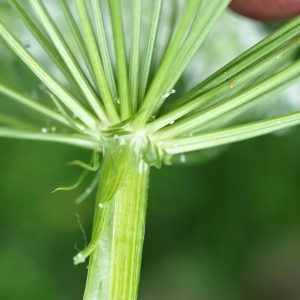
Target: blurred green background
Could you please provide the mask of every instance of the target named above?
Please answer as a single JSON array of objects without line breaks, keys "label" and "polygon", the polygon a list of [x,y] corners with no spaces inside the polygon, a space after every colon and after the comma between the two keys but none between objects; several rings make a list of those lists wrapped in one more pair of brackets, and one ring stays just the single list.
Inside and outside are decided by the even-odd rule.
[{"label": "blurred green background", "polygon": [[[158,299],[173,300],[235,300],[245,299],[296,300],[300,298],[300,128],[294,128],[280,135],[274,134],[234,144],[212,161],[194,166],[174,166],[151,170],[146,230],[139,296],[139,300],[154,300]],[[91,153],[85,150],[49,143],[0,139],[0,300],[30,299],[59,300],[71,300],[82,299],[86,275],[86,264],[73,267],[72,258],[77,251],[74,245],[80,249],[84,248],[84,239],[77,221],[76,213],[80,214],[80,219],[89,240],[93,211],[93,195],[77,207],[73,200],[85,189],[84,185],[73,191],[50,193],[56,188],[74,183],[82,171],[75,166],[69,167],[66,162],[76,159],[88,161]],[[37,82],[23,67],[21,63],[7,55],[1,41],[0,79],[8,82],[13,78],[13,84],[20,90],[30,92]],[[20,112],[19,106],[0,95],[0,111]],[[26,111],[19,116],[28,116]]]}]

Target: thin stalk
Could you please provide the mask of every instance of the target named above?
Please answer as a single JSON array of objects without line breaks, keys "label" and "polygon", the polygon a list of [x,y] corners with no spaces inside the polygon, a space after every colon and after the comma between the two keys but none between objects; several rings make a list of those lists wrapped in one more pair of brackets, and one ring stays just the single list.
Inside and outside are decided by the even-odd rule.
[{"label": "thin stalk", "polygon": [[[178,50],[188,32],[188,31],[193,23],[197,12],[200,8],[200,7],[203,2],[203,0],[197,0],[195,1],[189,1],[187,2],[185,8],[184,6],[184,11],[180,20],[178,23],[178,27],[169,42],[165,53],[164,56],[169,55],[169,51],[173,52],[174,51]],[[177,4],[173,4],[177,6],[175,9],[178,9],[178,2]],[[174,21],[171,23],[175,23],[175,19]],[[174,13],[176,12],[175,10]]]},{"label": "thin stalk", "polygon": [[95,93],[93,89],[88,82],[81,69],[78,65],[71,53],[70,49],[67,46],[63,38],[56,27],[54,23],[50,17],[44,6],[40,0],[29,0],[34,9],[36,13],[41,20],[45,29],[49,35],[52,41],[62,57],[81,89],[84,94],[87,101],[100,120],[104,123],[108,123],[107,115],[104,108],[102,104]]},{"label": "thin stalk", "polygon": [[117,123],[120,121],[108,84],[105,75],[102,63],[98,49],[92,26],[85,2],[86,1],[80,0],[74,0],[80,20],[82,27],[84,38],[89,55],[92,65],[93,70],[96,78],[97,88],[99,89],[109,120],[113,123]]},{"label": "thin stalk", "polygon": [[78,122],[77,122],[70,116],[68,114],[61,103],[59,101],[55,96],[55,95],[50,92],[48,92],[49,95],[52,100],[66,121],[67,121],[68,125],[76,131],[80,133],[84,133],[85,131],[85,126],[82,124],[79,125]]},{"label": "thin stalk", "polygon": [[68,124],[65,118],[60,114],[56,111],[50,107],[49,107],[44,104],[30,98],[0,83],[0,93],[1,93],[9,97],[13,100],[18,102],[23,105],[28,107],[35,111],[44,115],[63,124],[68,126]]},{"label": "thin stalk", "polygon": [[34,22],[30,16],[26,12],[18,3],[18,2],[14,0],[10,0],[10,4],[14,7],[28,28],[36,38],[55,64],[62,72],[71,84],[72,86],[82,98],[83,94],[79,86],[73,77],[70,71],[61,57],[59,53],[53,45],[54,44],[50,43],[43,33]]},{"label": "thin stalk", "polygon": [[300,124],[300,115],[299,111],[294,113],[288,114],[273,118],[263,120],[246,124],[218,130],[211,132],[207,132],[199,134],[196,134],[190,137],[180,137],[166,140],[158,145],[162,147],[171,155],[186,152],[194,151],[217,146],[223,145],[259,136],[294,126]]},{"label": "thin stalk", "polygon": [[98,120],[84,107],[53,77],[24,47],[21,43],[0,20],[0,34],[12,49],[23,61],[32,71],[61,101],[89,127],[93,129],[97,128],[99,124]]},{"label": "thin stalk", "polygon": [[196,109],[202,108],[205,104],[221,95],[226,95],[226,91],[227,92],[236,87],[247,81],[252,80],[259,77],[263,72],[263,74],[273,65],[277,65],[280,58],[282,60],[288,56],[299,47],[300,43],[300,38],[298,37],[292,40],[284,46],[279,48],[277,51],[273,51],[271,55],[262,58],[258,60],[258,62],[254,63],[248,68],[243,69],[242,71],[222,82],[219,85],[207,90],[200,95],[186,103],[184,103],[179,107],[174,108],[174,109],[163,114],[158,118],[152,122],[146,125],[147,132],[154,132],[169,124],[171,119],[173,123],[174,122],[181,117],[188,114],[190,112],[195,112]]},{"label": "thin stalk", "polygon": [[100,51],[102,61],[106,79],[115,105],[118,97],[118,94],[112,66],[110,57],[109,52],[104,25],[101,8],[100,1],[98,0],[91,0],[91,4],[92,10],[94,17],[95,22],[96,34],[98,42],[98,46]]},{"label": "thin stalk", "polygon": [[256,84],[249,88],[244,90],[237,94],[221,102],[211,106],[204,110],[191,116],[179,120],[174,124],[167,126],[156,133],[155,135],[158,140],[167,139],[182,134],[223,114],[260,96],[264,97],[276,93],[299,79],[300,69],[300,59],[290,66],[257,84]]},{"label": "thin stalk", "polygon": [[158,31],[163,1],[161,0],[154,0],[152,6],[150,20],[149,32],[148,33],[146,49],[144,56],[143,61],[141,72],[141,76],[139,91],[139,103],[141,104],[144,99],[145,95],[150,71],[151,63],[153,59],[153,55]]},{"label": "thin stalk", "polygon": [[5,113],[0,112],[0,122],[1,126],[4,125],[13,126],[11,127],[18,128],[27,129],[31,129],[33,130],[37,128],[37,126],[33,124],[23,120],[7,114]]},{"label": "thin stalk", "polygon": [[111,0],[109,1],[113,33],[114,37],[114,41],[116,60],[117,81],[119,96],[120,110],[121,118],[122,120],[126,119],[131,116],[131,104],[129,98],[129,90],[128,79],[126,58],[125,41],[123,29],[122,19],[121,6],[120,0]]},{"label": "thin stalk", "polygon": [[140,51],[140,35],[141,31],[142,1],[140,0],[134,0],[133,4],[132,13],[132,28],[131,41],[130,58],[129,73],[129,77],[130,97],[132,105],[132,114],[136,113],[138,105],[138,99],[139,77]]},{"label": "thin stalk", "polygon": [[[101,237],[96,248],[90,258],[87,281],[84,299],[89,300],[93,299],[110,300],[116,299],[121,300],[133,300],[137,298],[140,269],[145,226],[145,219],[148,179],[149,175],[149,167],[141,160],[136,158],[135,153],[128,152],[127,160],[121,159],[118,150],[105,157],[102,166],[96,204],[96,210],[94,220],[93,232],[99,232],[97,220],[99,220],[99,214],[104,213],[100,211],[106,209],[105,219],[102,223],[103,227]],[[114,174],[122,164],[127,168],[127,174],[126,179],[123,184],[119,186],[112,199],[108,202],[106,206],[101,208],[102,198],[108,187],[114,179]]]},{"label": "thin stalk", "polygon": [[89,56],[89,53],[86,46],[81,33],[76,22],[74,17],[68,5],[67,0],[59,0],[60,4],[68,23],[73,35],[80,50],[82,56],[88,69],[89,73],[93,80],[94,85],[96,82],[94,71],[93,69],[91,60]]},{"label": "thin stalk", "polygon": [[100,142],[93,139],[86,135],[74,134],[70,134],[48,133],[43,133],[40,131],[17,129],[8,127],[0,126],[0,137],[19,139],[30,140],[45,141],[50,142],[54,142],[71,145],[80,147],[88,149],[94,149],[99,146]]},{"label": "thin stalk", "polygon": [[229,0],[222,1],[222,2],[215,0],[211,0],[207,5],[201,17],[197,17],[197,20],[191,29],[189,34],[182,45],[179,51],[175,51],[165,57],[152,82],[132,126],[136,129],[141,128],[160,107],[166,99],[166,95],[173,87],[200,46],[211,28],[217,19],[228,5]]},{"label": "thin stalk", "polygon": [[[298,16],[283,26],[249,49],[220,69],[207,79],[200,84],[203,85],[207,88],[209,88],[214,84],[218,84],[218,82],[223,80],[231,76],[236,72],[248,66],[256,60],[261,57],[269,53],[280,45],[284,45],[285,42],[299,34],[300,16]],[[228,74],[229,69],[231,73]],[[219,76],[223,74],[223,77]]]},{"label": "thin stalk", "polygon": [[269,54],[277,48],[282,46],[285,43],[299,34],[300,17],[297,17],[255,45],[230,62],[210,76],[192,89],[176,101],[170,106],[165,110],[167,111],[171,110],[194,98],[195,97],[225,81],[238,73],[242,70],[247,68],[252,65],[256,61]]},{"label": "thin stalk", "polygon": [[162,57],[159,63],[157,63],[157,68],[159,67],[166,56],[169,56],[177,50],[177,52],[188,34],[195,20],[195,18],[203,2],[202,0],[196,0],[194,1],[187,1],[182,8],[183,12],[180,10],[180,6],[178,2],[174,0],[174,5],[172,2],[172,10],[170,24],[170,29],[166,38],[167,41],[164,47],[164,51],[162,51]]}]

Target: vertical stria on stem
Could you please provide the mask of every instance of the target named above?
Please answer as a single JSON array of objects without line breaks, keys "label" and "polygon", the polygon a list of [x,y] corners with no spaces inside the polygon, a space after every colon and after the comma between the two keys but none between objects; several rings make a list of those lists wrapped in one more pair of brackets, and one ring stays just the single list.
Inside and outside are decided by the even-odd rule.
[{"label": "vertical stria on stem", "polygon": [[[147,200],[147,194],[149,174],[149,166],[132,150],[128,147],[122,147],[116,151],[112,151],[104,159],[102,166],[94,218],[93,233],[99,230],[97,221],[101,213],[106,209],[104,226],[100,240],[95,250],[91,255],[88,270],[88,276],[84,298],[86,300],[133,300],[137,298],[143,244],[145,228],[145,220]],[[127,173],[125,177],[121,181],[113,197],[108,203],[104,203],[102,208],[98,207],[101,201],[101,197],[118,176],[117,171],[126,165]]]}]

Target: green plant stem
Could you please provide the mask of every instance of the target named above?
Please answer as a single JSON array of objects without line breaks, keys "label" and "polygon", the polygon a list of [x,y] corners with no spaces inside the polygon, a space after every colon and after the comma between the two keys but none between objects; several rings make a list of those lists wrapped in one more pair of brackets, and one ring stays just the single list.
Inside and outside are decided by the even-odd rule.
[{"label": "green plant stem", "polygon": [[[101,233],[101,237],[95,249],[90,256],[88,271],[88,275],[84,297],[85,300],[97,299],[106,300],[132,300],[137,298],[143,242],[144,238],[146,205],[147,201],[147,193],[149,173],[149,166],[140,159],[137,159],[136,153],[125,147],[119,147],[119,150],[111,151],[106,155],[102,164],[100,179],[95,210],[92,240],[94,235]],[[117,175],[118,169],[127,167],[127,173],[126,178],[118,188],[112,199],[109,202],[101,204],[103,196],[113,183]],[[125,160],[124,153],[128,156]]]},{"label": "green plant stem", "polygon": [[129,90],[127,74],[126,49],[125,51],[125,39],[123,30],[122,17],[122,11],[121,4],[120,0],[110,0],[109,2],[111,17],[114,40],[114,44],[116,60],[116,68],[119,97],[121,119],[123,120],[128,118],[131,114],[131,103],[129,99]]}]

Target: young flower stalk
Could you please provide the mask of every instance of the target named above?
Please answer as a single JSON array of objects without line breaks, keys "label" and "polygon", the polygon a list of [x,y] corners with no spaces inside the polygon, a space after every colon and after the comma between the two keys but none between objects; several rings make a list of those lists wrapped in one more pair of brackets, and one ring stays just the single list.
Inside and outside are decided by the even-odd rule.
[{"label": "young flower stalk", "polygon": [[[97,0],[74,0],[74,6],[66,0],[58,0],[82,57],[76,57],[56,24],[41,0],[28,0],[43,27],[42,31],[28,12],[29,8],[14,0],[8,0],[65,78],[65,84],[49,72],[31,53],[30,43],[24,44],[0,21],[0,34],[3,39],[45,86],[45,96],[53,102],[52,106],[44,104],[0,82],[1,101],[14,100],[51,120],[56,127],[56,131],[42,130],[40,125],[28,123],[13,116],[0,114],[0,133],[2,137],[60,142],[94,150],[93,166],[77,161],[73,163],[86,168],[76,185],[57,189],[69,189],[77,187],[88,172],[97,170],[99,166],[98,152],[102,152],[100,172],[88,190],[78,198],[78,203],[89,195],[92,187],[99,181],[94,216],[92,237],[88,246],[74,257],[74,264],[83,263],[89,257],[88,275],[84,299],[136,299],[137,297],[145,224],[149,170],[151,166],[160,167],[162,163],[170,164],[172,155],[180,154],[180,162],[187,161],[183,153],[234,142],[300,124],[300,111],[243,125],[236,124],[236,117],[253,105],[289,86],[300,78],[300,61],[292,61],[291,56],[300,45],[300,17],[294,19],[181,96],[176,98],[175,85],[211,28],[230,2],[229,0],[211,0],[179,1],[180,9],[173,1],[153,0],[150,15],[146,8],[148,4],[140,0],[126,1],[126,7],[131,6],[131,35],[124,29],[121,0],[107,0],[111,24],[104,22],[104,5]],[[163,46],[164,52],[159,63],[155,59],[158,52],[158,41],[163,20],[162,13],[165,9],[178,18]],[[149,15],[148,34],[143,36],[142,20]],[[114,50],[109,47],[108,38],[113,40]],[[79,64],[80,58],[85,64],[84,70]],[[108,37],[109,28],[113,31],[112,37]],[[130,52],[125,46],[130,41]],[[111,60],[112,51],[115,55]]]}]

